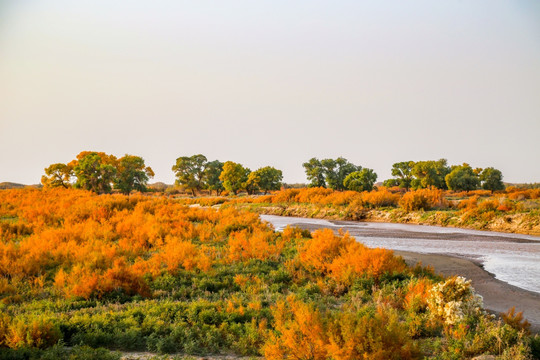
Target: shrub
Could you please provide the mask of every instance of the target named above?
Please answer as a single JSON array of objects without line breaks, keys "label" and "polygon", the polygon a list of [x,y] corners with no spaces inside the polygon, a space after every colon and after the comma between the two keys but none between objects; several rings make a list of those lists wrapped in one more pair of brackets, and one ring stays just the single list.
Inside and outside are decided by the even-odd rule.
[{"label": "shrub", "polygon": [[389,191],[383,187],[374,191],[362,193],[362,201],[370,207],[376,207],[397,206],[400,198],[400,195]]},{"label": "shrub", "polygon": [[428,304],[432,314],[436,318],[441,319],[446,325],[454,325],[463,320],[467,316],[475,316],[480,314],[482,310],[482,297],[475,294],[473,289],[470,284],[471,280],[466,280],[462,277],[452,277],[444,282],[438,283],[431,288],[428,299]]},{"label": "shrub", "polygon": [[15,318],[8,326],[4,342],[6,346],[15,349],[24,347],[47,348],[57,343],[61,336],[59,329],[50,321],[43,318],[39,318],[28,321],[27,319]]},{"label": "shrub", "polygon": [[427,197],[419,190],[416,190],[411,192],[406,193],[399,201],[399,206],[408,212],[413,211],[422,210],[426,211],[427,210],[431,210],[432,206]]}]

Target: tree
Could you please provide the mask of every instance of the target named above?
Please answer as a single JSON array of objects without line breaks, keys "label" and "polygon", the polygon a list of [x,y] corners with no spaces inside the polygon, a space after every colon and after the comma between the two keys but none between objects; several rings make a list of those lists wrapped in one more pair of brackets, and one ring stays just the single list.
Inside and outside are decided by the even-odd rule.
[{"label": "tree", "polygon": [[505,189],[504,183],[502,182],[503,176],[500,170],[498,170],[492,167],[485,168],[480,174],[480,179],[483,189],[488,190],[492,192]]},{"label": "tree", "polygon": [[476,175],[474,171],[468,164],[465,163],[461,166],[453,166],[451,171],[445,178],[446,184],[450,190],[465,191],[469,191],[477,189],[480,184],[480,181],[477,174]]},{"label": "tree", "polygon": [[325,175],[325,171],[320,161],[316,158],[312,158],[307,162],[303,164],[307,178],[309,182],[309,187],[326,187]]},{"label": "tree", "polygon": [[259,182],[260,178],[258,175],[254,176],[252,176],[253,172],[248,168],[246,168],[246,178],[245,182],[243,182],[242,186],[246,191],[249,195],[255,194],[255,193],[259,191]]},{"label": "tree", "polygon": [[207,162],[207,158],[203,154],[198,154],[190,157],[184,156],[176,159],[176,163],[172,168],[177,178],[176,183],[183,186],[192,192],[194,197],[196,194],[195,190],[200,191],[204,186],[204,176]]},{"label": "tree", "polygon": [[396,177],[395,181],[392,186],[398,186],[404,188],[408,190],[411,186],[414,177],[412,172],[415,162],[411,161],[407,161],[403,162],[399,162],[393,164],[391,172],[392,176]]},{"label": "tree", "polygon": [[154,172],[150,167],[146,167],[143,158],[126,154],[126,155],[118,160],[117,170],[117,174],[114,180],[115,188],[120,190],[124,194],[129,195],[133,189],[134,190],[144,192],[149,179],[154,176]]},{"label": "tree", "polygon": [[207,163],[206,166],[203,177],[204,177],[204,182],[206,186],[206,189],[210,190],[210,192],[215,191],[218,196],[224,189],[222,181],[220,179],[220,174],[222,173],[224,164],[218,160],[216,160]]},{"label": "tree", "polygon": [[74,161],[69,164],[73,165],[74,173],[77,178],[77,180],[74,187],[92,191],[98,193],[107,193],[111,191],[111,184],[113,181],[117,172],[116,165],[116,157],[100,152],[90,152],[86,151],[80,153],[75,161]]},{"label": "tree", "polygon": [[268,167],[261,168],[249,174],[247,182],[248,185],[252,185],[255,187],[264,191],[264,194],[271,190],[279,190],[281,187],[282,177],[282,171],[278,170],[273,167],[267,166]]},{"label": "tree", "polygon": [[383,181],[383,186],[387,187],[388,188],[398,186],[399,188],[400,184],[400,181],[398,179],[392,178]]},{"label": "tree", "polygon": [[446,159],[441,159],[437,161],[424,161],[416,162],[412,170],[412,173],[415,177],[411,183],[411,186],[416,189],[421,188],[427,188],[431,186],[441,189],[448,189],[445,180],[446,175],[450,173],[450,168],[448,167]]},{"label": "tree", "polygon": [[71,179],[73,176],[73,169],[70,165],[59,163],[55,163],[44,169],[45,170],[45,174],[41,179],[42,184],[46,187],[61,187],[67,188],[71,186]]},{"label": "tree", "polygon": [[255,171],[254,172],[250,172],[244,186],[245,187],[248,194],[253,194],[259,191],[260,189],[259,185],[260,185],[261,178],[260,174]]},{"label": "tree", "polygon": [[321,163],[324,169],[326,182],[328,186],[332,189],[341,191],[345,189],[344,184],[344,180],[351,172],[359,171],[363,168],[361,166],[357,166],[347,161],[347,159],[340,157],[334,160],[332,159],[325,159],[321,161]]},{"label": "tree", "polygon": [[377,178],[377,175],[372,169],[364,168],[360,171],[356,171],[351,173],[345,178],[344,182],[344,186],[346,189],[360,192],[363,191],[371,191],[375,182]]},{"label": "tree", "polygon": [[227,161],[223,166],[223,170],[219,177],[219,178],[223,183],[224,188],[228,191],[233,193],[236,195],[240,189],[241,189],[245,186],[250,172],[249,169],[245,168],[240,164],[231,161]]}]

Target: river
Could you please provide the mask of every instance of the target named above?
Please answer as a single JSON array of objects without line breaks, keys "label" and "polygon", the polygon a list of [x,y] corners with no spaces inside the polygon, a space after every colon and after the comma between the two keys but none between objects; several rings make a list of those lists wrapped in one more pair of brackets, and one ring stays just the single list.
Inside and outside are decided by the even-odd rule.
[{"label": "river", "polygon": [[491,273],[498,279],[520,288],[535,292],[540,294],[540,237],[526,235],[481,231],[446,227],[385,223],[340,221],[267,215],[261,215],[261,219],[273,225],[276,231],[280,231],[288,225],[293,225],[311,230],[319,228],[330,228],[334,230],[342,229],[367,246],[421,253],[451,255],[481,262],[485,270]]}]

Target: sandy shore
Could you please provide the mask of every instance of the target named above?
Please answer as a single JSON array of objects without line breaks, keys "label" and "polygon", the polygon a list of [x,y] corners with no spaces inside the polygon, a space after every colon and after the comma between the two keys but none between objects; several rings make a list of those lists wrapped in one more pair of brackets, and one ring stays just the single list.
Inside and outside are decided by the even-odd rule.
[{"label": "sandy shore", "polygon": [[477,293],[483,296],[485,308],[495,313],[505,312],[514,305],[517,311],[523,311],[524,316],[531,324],[532,329],[536,332],[540,332],[540,294],[519,288],[496,279],[489,273],[481,268],[480,264],[466,259],[446,255],[430,254],[424,254],[402,251],[395,251],[396,255],[402,256],[409,265],[413,265],[420,262],[425,266],[430,265],[434,268],[436,272],[447,276],[458,275],[466,278],[472,280],[472,284]]}]

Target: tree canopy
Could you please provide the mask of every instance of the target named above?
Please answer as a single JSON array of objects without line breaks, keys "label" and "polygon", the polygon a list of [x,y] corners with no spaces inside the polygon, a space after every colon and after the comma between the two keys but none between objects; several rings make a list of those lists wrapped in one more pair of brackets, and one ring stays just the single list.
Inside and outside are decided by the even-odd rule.
[{"label": "tree canopy", "polygon": [[372,190],[377,178],[377,175],[372,169],[364,168],[362,170],[353,172],[346,177],[344,181],[344,185],[346,189],[356,191],[370,191]]},{"label": "tree canopy", "polygon": [[42,183],[48,187],[67,187],[71,186],[71,180],[74,176],[75,180],[73,187],[92,191],[99,194],[111,192],[113,184],[115,188],[128,195],[132,190],[146,191],[146,185],[149,179],[154,176],[153,170],[149,167],[145,166],[144,160],[140,157],[126,154],[123,158],[117,159],[114,155],[110,155],[103,152],[83,151],[77,155],[76,159],[67,164],[57,163],[51,165],[45,169],[45,174],[42,178]]},{"label": "tree canopy", "polygon": [[453,166],[451,171],[445,178],[446,184],[450,190],[467,191],[475,190],[479,187],[480,183],[478,176],[474,171],[468,164],[464,163],[463,165],[459,166]]},{"label": "tree canopy", "polygon": [[356,171],[360,171],[362,167],[353,164],[343,157],[340,157],[336,159],[324,159],[319,161],[316,157],[303,164],[304,169],[309,182],[309,187],[328,187],[332,189],[341,191],[345,190],[344,181],[349,174]]},{"label": "tree canopy", "polygon": [[245,188],[248,177],[250,170],[242,166],[241,164],[230,161],[226,161],[223,166],[223,170],[219,178],[223,183],[224,188],[228,191],[236,195],[241,188]]},{"label": "tree canopy", "polygon": [[340,157],[334,160],[332,159],[325,159],[321,161],[322,166],[324,167],[325,171],[326,182],[329,188],[340,191],[345,190],[344,181],[347,176],[353,172],[361,170],[362,166],[357,166],[351,163],[347,159]]},{"label": "tree canopy", "polygon": [[196,195],[196,191],[200,191],[204,185],[204,176],[207,162],[207,158],[203,154],[198,154],[190,157],[186,156],[177,158],[175,165],[173,165],[172,169],[175,173],[177,179],[176,183],[191,191],[194,197]]},{"label": "tree canopy", "polygon": [[307,178],[309,182],[309,187],[326,187],[325,170],[320,161],[316,158],[312,158],[307,162],[303,163],[303,167],[304,167]]},{"label": "tree canopy", "polygon": [[501,171],[496,169],[492,167],[487,168],[483,169],[479,176],[480,177],[481,185],[483,189],[492,191],[504,190],[505,186],[502,180],[503,178]]},{"label": "tree canopy", "polygon": [[412,182],[414,178],[413,173],[413,168],[416,162],[412,161],[405,161],[403,162],[399,162],[393,164],[391,172],[392,176],[396,177],[395,185],[407,189],[411,188]]},{"label": "tree canopy", "polygon": [[450,173],[450,168],[448,167],[446,159],[441,159],[437,161],[420,161],[415,163],[412,172],[415,178],[411,181],[411,186],[416,189],[421,188],[435,187],[441,189],[447,189],[447,185],[445,179],[446,175]]},{"label": "tree canopy", "polygon": [[220,179],[221,172],[223,171],[223,163],[218,160],[216,160],[207,163],[205,170],[203,175],[205,183],[205,187],[211,192],[216,190],[216,195],[219,195],[224,189],[222,181]]},{"label": "tree canopy", "polygon": [[111,185],[117,173],[116,163],[117,163],[116,157],[100,152],[83,152],[77,156],[74,168],[74,173],[77,179],[74,185],[74,187],[92,191],[98,193],[106,193],[110,192],[112,188]]},{"label": "tree canopy", "polygon": [[46,187],[62,187],[67,188],[71,186],[71,179],[74,175],[72,166],[66,164],[60,163],[55,163],[44,169],[46,174],[41,177],[41,183]]},{"label": "tree canopy", "polygon": [[279,190],[281,187],[283,175],[282,176],[282,171],[270,166],[266,166],[255,171],[249,174],[247,182],[248,185],[251,185],[258,189],[262,190],[266,195],[268,191],[275,190]]},{"label": "tree canopy", "polygon": [[114,187],[128,196],[132,190],[135,190],[143,192],[147,190],[146,186],[148,182],[148,180],[154,176],[153,170],[149,167],[145,166],[145,163],[142,157],[130,155],[126,155],[118,160],[117,165],[117,173],[114,179]]}]

